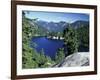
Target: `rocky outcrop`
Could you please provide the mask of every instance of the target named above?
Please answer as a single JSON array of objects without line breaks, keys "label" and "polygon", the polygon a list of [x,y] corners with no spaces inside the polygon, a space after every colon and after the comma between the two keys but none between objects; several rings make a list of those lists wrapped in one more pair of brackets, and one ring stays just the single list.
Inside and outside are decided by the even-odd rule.
[{"label": "rocky outcrop", "polygon": [[89,52],[77,52],[79,53],[75,53],[66,57],[63,61],[58,64],[52,67],[71,67],[84,66],[88,66],[89,64],[89,60],[90,60],[89,56]]}]

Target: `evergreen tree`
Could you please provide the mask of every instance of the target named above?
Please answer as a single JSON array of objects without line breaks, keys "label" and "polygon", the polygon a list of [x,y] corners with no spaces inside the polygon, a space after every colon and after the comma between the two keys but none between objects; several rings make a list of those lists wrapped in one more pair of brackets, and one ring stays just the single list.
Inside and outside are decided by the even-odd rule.
[{"label": "evergreen tree", "polygon": [[64,49],[63,48],[59,48],[56,54],[55,60],[57,64],[58,63],[60,62],[65,58]]},{"label": "evergreen tree", "polygon": [[69,23],[69,27],[64,30],[64,35],[63,33],[64,39],[64,43],[65,49],[67,46],[67,52],[69,52],[64,55],[68,55],[67,54],[69,55],[78,51],[79,44],[78,41],[78,37],[76,29],[72,28]]}]

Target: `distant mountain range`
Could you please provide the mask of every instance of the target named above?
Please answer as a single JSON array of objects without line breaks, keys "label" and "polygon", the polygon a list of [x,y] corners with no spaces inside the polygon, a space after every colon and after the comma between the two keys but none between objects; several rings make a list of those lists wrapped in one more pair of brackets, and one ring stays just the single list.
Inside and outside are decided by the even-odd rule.
[{"label": "distant mountain range", "polygon": [[[63,22],[65,21],[55,22],[50,22],[39,20],[35,22],[37,23],[36,24],[41,27],[42,27],[51,32],[55,32],[62,31],[66,28],[68,27],[69,23]],[[76,21],[70,24],[73,28],[79,28],[81,26],[89,26],[89,21],[85,21],[79,20],[80,21]]]},{"label": "distant mountain range", "polygon": [[59,31],[61,31],[65,29],[68,24],[68,23],[62,21],[60,22],[51,22],[41,21],[37,21],[38,26],[41,26],[45,28],[49,31],[56,31],[54,32]]}]

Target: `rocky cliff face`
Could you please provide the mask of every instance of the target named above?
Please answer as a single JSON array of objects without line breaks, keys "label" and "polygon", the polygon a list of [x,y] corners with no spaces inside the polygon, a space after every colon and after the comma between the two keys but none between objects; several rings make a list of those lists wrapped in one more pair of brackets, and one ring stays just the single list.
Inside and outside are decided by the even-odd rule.
[{"label": "rocky cliff face", "polygon": [[89,62],[90,58],[89,56],[89,52],[77,52],[79,53],[75,53],[66,57],[62,62],[52,67],[71,67],[84,66],[89,66]]}]

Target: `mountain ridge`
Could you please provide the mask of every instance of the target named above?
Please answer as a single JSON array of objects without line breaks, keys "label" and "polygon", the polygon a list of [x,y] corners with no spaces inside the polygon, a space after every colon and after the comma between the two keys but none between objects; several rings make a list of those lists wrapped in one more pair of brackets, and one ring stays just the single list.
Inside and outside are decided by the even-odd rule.
[{"label": "mountain ridge", "polygon": [[82,26],[89,26],[89,21],[79,20],[75,21],[72,23],[68,23],[64,21],[55,22],[51,21],[50,22],[41,20],[36,20],[34,24],[34,20],[30,19],[32,20],[29,20],[30,24],[34,26],[35,23],[37,26],[46,30],[49,32],[61,32],[69,26],[69,25],[76,29]]},{"label": "mountain ridge", "polygon": [[85,26],[89,25],[89,21],[86,21],[78,20],[72,23],[68,23],[63,21],[57,22],[49,22],[40,20],[36,22],[38,26],[40,26],[47,29],[47,30],[53,32],[51,31],[55,32],[62,31],[66,28],[67,28],[69,24],[74,28],[79,28],[81,26]]}]

